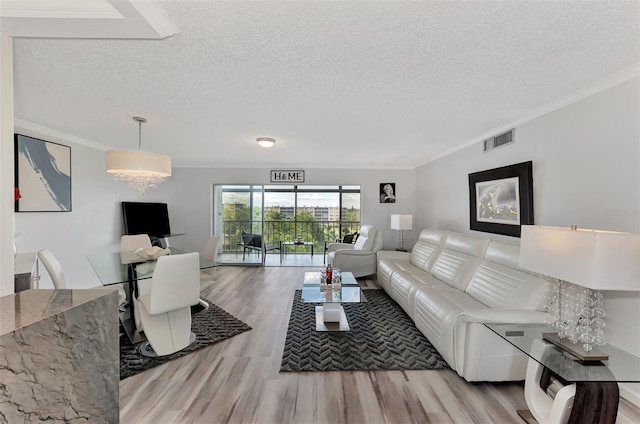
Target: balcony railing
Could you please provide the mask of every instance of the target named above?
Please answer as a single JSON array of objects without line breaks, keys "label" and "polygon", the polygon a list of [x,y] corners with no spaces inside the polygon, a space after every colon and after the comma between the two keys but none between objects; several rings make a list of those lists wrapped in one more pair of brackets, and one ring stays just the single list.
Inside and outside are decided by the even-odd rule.
[{"label": "balcony railing", "polygon": [[283,241],[293,241],[299,236],[306,242],[313,242],[317,251],[323,251],[325,241],[334,242],[345,235],[360,231],[360,221],[263,221],[264,233],[262,231],[260,221],[236,221],[224,220],[223,225],[223,252],[237,252],[242,239],[242,230],[248,233],[263,234],[264,242]]}]

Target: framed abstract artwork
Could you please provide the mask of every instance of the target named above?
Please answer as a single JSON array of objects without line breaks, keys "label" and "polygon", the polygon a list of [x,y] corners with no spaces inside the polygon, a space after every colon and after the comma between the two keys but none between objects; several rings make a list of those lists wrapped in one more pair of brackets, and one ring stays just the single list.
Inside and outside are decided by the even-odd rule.
[{"label": "framed abstract artwork", "polygon": [[71,147],[22,135],[15,134],[15,183],[21,195],[20,199],[15,202],[15,212],[66,212],[71,211]]},{"label": "framed abstract artwork", "polygon": [[517,164],[469,174],[470,224],[470,229],[480,231],[519,237],[521,232],[521,225],[530,225],[534,224],[533,213],[533,194],[532,161]]}]

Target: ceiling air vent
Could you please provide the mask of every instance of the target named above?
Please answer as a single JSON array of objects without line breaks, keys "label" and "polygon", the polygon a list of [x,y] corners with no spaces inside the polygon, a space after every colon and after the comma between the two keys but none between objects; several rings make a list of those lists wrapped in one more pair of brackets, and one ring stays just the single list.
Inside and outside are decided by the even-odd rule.
[{"label": "ceiling air vent", "polygon": [[483,147],[483,152],[487,152],[497,148],[503,146],[514,143],[514,139],[513,137],[515,129],[511,129],[511,130],[496,136],[490,138],[483,141],[484,149]]}]

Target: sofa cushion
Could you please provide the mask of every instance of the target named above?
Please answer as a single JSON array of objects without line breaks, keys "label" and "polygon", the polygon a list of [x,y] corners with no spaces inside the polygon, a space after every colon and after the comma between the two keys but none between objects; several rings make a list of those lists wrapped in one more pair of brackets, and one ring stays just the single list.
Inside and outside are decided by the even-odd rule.
[{"label": "sofa cushion", "polygon": [[460,290],[451,288],[443,289],[426,288],[417,291],[415,295],[415,302],[414,321],[416,326],[429,340],[452,368],[456,370],[455,357],[455,326],[458,315],[467,310],[482,309],[487,307]]},{"label": "sofa cushion", "polygon": [[[380,286],[386,290],[390,287],[391,276],[398,271],[421,272],[421,270],[409,262],[409,254],[405,252],[394,252],[380,251],[378,253],[377,282]],[[404,253],[403,256],[395,254],[397,253]]]},{"label": "sofa cushion", "polygon": [[410,260],[412,264],[424,271],[430,271],[435,260],[442,249],[445,243],[448,233],[444,231],[426,229],[421,231],[418,242],[414,246],[411,252],[411,256]]},{"label": "sofa cushion", "polygon": [[479,265],[489,243],[489,239],[478,238],[455,233],[450,233],[447,237],[444,248],[435,261],[431,270],[432,274],[442,281],[459,290],[465,290],[475,271]]},{"label": "sofa cushion", "polygon": [[493,240],[488,247],[484,259],[477,269],[465,291],[475,299],[492,308],[504,308],[542,310],[544,301],[544,297],[547,284],[544,280],[517,268],[519,252],[519,244]]},{"label": "sofa cushion", "polygon": [[405,311],[411,318],[414,318],[415,295],[419,290],[427,288],[451,288],[448,285],[440,281],[430,274],[422,271],[399,271],[392,274],[390,282],[387,285],[387,292]]}]

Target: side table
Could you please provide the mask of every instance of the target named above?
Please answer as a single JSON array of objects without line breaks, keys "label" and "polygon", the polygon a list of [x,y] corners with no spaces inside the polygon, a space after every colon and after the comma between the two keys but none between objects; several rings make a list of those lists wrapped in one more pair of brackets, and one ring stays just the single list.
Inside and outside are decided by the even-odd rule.
[{"label": "side table", "polygon": [[486,327],[527,355],[529,360],[525,382],[525,396],[529,411],[518,411],[519,416],[530,423],[615,424],[619,401],[619,392],[618,383],[640,383],[640,358],[609,345],[598,348],[609,356],[609,360],[584,363],[577,358],[554,345],[542,340],[542,332],[554,332],[549,326],[535,324],[485,324]]}]

